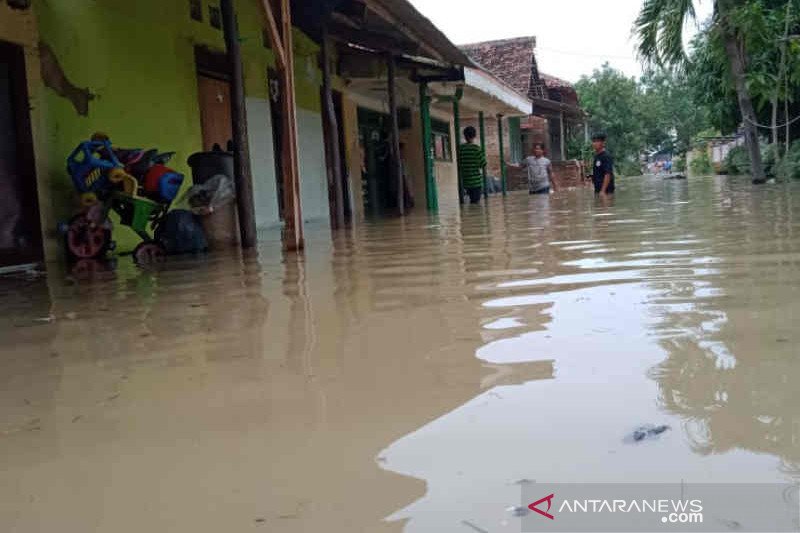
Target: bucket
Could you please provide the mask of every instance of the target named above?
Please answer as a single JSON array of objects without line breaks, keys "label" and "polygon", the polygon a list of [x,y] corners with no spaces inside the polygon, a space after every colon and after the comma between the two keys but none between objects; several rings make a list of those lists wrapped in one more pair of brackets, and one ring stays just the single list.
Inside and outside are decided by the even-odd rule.
[{"label": "bucket", "polygon": [[[218,250],[230,248],[240,243],[240,235],[235,201],[232,201],[206,216],[202,217],[201,221],[210,250]],[[220,151],[211,151],[192,154],[188,159],[187,163],[191,167],[193,183],[201,185],[217,174],[222,174],[234,181],[234,159],[232,153]]]}]

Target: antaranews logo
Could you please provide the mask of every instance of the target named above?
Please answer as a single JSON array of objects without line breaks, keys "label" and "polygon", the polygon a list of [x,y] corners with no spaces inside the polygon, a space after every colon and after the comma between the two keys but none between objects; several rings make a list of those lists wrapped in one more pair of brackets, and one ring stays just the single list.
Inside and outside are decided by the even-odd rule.
[{"label": "antaranews logo", "polygon": [[[659,520],[663,523],[698,524],[703,522],[703,508],[702,501],[698,499],[687,500],[683,499],[672,500],[668,499],[639,500],[615,499],[611,500],[603,499],[565,499],[559,504],[557,512],[574,514],[583,513],[599,514],[606,513],[632,513],[661,515]],[[550,513],[556,493],[550,494],[528,505],[529,509],[550,520],[554,520],[555,516]],[[547,503],[546,510],[539,508]]]},{"label": "antaranews logo", "polygon": [[[551,520],[554,520],[554,516],[551,514],[549,512],[552,506],[552,501],[554,497],[554,493],[553,493],[532,503],[528,506],[529,509]],[[547,502],[547,510],[543,511],[537,507],[542,503]]]},{"label": "antaranews logo", "polygon": [[800,499],[797,485],[784,483],[750,484],[640,483],[545,483],[530,482],[521,484],[521,506],[531,512],[521,515],[522,532],[550,532],[591,533],[599,531],[611,531],[619,533],[687,533],[725,530],[728,524],[737,524],[738,533],[753,533],[767,531],[800,533]]}]

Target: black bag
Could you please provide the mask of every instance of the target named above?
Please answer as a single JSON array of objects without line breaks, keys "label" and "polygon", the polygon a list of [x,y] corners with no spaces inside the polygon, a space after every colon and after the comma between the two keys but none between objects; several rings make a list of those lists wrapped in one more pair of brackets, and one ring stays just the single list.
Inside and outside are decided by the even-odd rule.
[{"label": "black bag", "polygon": [[155,235],[156,239],[164,246],[168,254],[177,254],[203,252],[209,247],[201,224],[191,211],[177,209],[169,212],[163,222],[158,228]]}]

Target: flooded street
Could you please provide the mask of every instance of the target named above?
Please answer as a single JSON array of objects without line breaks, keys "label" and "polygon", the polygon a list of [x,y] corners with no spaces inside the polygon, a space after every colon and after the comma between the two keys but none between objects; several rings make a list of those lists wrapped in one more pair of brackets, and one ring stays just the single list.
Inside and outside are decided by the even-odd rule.
[{"label": "flooded street", "polygon": [[[549,198],[516,193],[483,206],[445,207],[437,218],[420,211],[407,218],[371,222],[330,238],[327,230],[309,228],[306,256],[282,259],[277,240],[267,238],[256,257],[179,258],[155,273],[139,270],[122,257],[117,269],[80,282],[55,271],[46,278],[0,277],[0,336],[0,532],[201,532],[240,531],[421,532],[520,531],[519,519],[507,510],[520,502],[520,482],[678,482],[763,482],[800,479],[800,357],[796,319],[800,304],[800,185],[754,187],[746,180],[722,177],[682,181],[651,178],[621,180],[616,199],[604,206],[587,190],[563,191]],[[633,443],[625,437],[644,423],[671,427],[656,438]]]}]

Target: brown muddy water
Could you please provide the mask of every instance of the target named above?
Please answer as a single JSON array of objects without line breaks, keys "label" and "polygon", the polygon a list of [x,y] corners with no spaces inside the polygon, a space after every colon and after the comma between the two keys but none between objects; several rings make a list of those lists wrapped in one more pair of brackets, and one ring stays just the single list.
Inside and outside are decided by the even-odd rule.
[{"label": "brown muddy water", "polygon": [[[305,258],[281,257],[276,241],[267,239],[256,257],[222,256],[174,259],[157,272],[140,271],[122,257],[115,271],[74,278],[54,271],[46,278],[0,278],[0,532],[236,532],[240,531],[419,532],[519,531],[519,520],[507,509],[520,501],[520,479],[544,482],[688,481],[729,482],[800,479],[800,359],[797,322],[800,298],[800,186],[752,186],[745,180],[724,178],[672,181],[651,178],[623,181],[614,202],[603,206],[586,190],[563,192],[547,198],[515,194],[483,206],[377,222],[335,235],[311,227]],[[640,424],[670,425],[658,438],[632,444],[626,437]]]}]

